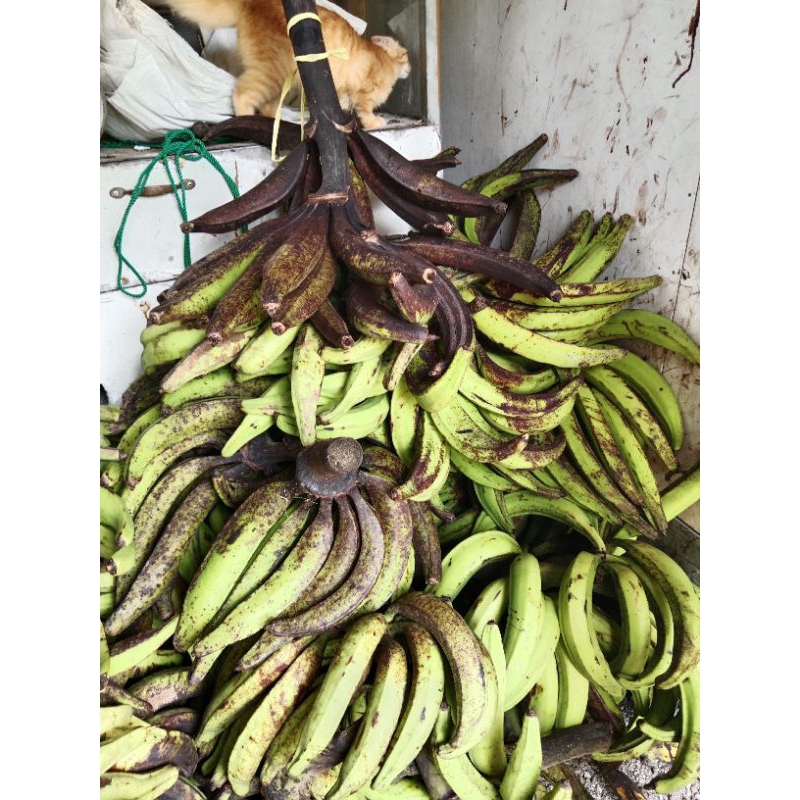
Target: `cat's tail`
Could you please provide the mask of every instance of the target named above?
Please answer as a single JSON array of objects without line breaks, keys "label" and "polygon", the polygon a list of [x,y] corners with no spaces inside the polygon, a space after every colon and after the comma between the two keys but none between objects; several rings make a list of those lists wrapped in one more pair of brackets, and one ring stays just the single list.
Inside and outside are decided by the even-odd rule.
[{"label": "cat's tail", "polygon": [[168,4],[177,14],[198,25],[216,28],[233,27],[237,25],[240,11],[240,0],[167,0]]}]

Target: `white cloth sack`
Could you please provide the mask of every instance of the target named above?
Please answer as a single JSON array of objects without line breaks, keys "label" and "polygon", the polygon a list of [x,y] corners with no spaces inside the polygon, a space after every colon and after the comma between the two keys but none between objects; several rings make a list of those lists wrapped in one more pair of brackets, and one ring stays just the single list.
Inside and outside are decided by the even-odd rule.
[{"label": "white cloth sack", "polygon": [[[101,91],[107,102],[104,129],[105,134],[121,140],[146,141],[163,138],[169,131],[189,127],[197,121],[219,122],[233,115],[232,96],[235,83],[234,75],[214,64],[211,60],[235,70],[237,65],[235,29],[222,29],[206,37],[205,59],[198,56],[191,47],[162,17],[140,0],[101,0]],[[322,0],[318,4],[339,12],[361,34],[367,23]],[[289,122],[300,122],[299,111],[286,107],[281,116]]]}]

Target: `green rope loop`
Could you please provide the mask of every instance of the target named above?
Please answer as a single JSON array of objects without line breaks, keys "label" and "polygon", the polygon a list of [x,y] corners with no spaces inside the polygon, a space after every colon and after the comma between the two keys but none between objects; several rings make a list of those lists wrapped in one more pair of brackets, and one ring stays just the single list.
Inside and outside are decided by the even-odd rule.
[{"label": "green rope loop", "polygon": [[[125,229],[131,209],[147,184],[152,171],[158,163],[163,164],[183,222],[188,221],[186,205],[186,194],[180,160],[195,161],[205,160],[221,174],[234,198],[239,197],[239,190],[234,181],[226,172],[222,166],[208,150],[204,142],[197,138],[190,129],[181,129],[167,134],[159,152],[142,171],[132,192],[114,240],[114,249],[118,257],[117,288],[130,297],[139,298],[144,296],[147,290],[147,283],[135,267],[122,253],[122,242]],[[126,265],[138,281],[138,286],[130,287],[123,285],[122,279],[123,269]],[[184,268],[188,267],[191,263],[189,234],[185,232],[183,253],[184,257]],[[177,183],[173,178],[169,162],[171,156],[177,176]]]}]

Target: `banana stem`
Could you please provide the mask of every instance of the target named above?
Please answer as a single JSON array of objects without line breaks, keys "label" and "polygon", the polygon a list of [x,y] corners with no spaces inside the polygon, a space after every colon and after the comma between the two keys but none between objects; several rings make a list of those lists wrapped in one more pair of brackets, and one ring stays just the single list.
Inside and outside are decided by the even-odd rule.
[{"label": "banana stem", "polygon": [[[349,183],[346,131],[355,123],[341,108],[333,81],[329,62],[326,58],[313,62],[297,61],[298,68],[312,120],[311,135],[319,150],[322,173],[322,182],[314,197],[331,202],[344,202],[347,198]],[[305,19],[292,26],[289,34],[295,57],[326,52],[320,23],[313,19]],[[300,13],[317,13],[315,0],[282,0],[287,22]]]},{"label": "banana stem", "polygon": [[296,478],[303,490],[319,498],[331,498],[343,495],[355,486],[363,455],[362,448],[356,440],[348,437],[341,437],[336,439],[318,442],[306,448],[298,455],[296,463]]},{"label": "banana stem", "polygon": [[[600,752],[607,752],[613,745],[615,738],[613,728],[608,722],[584,724],[552,732],[542,739],[542,768],[546,769],[577,758]],[[509,756],[513,751],[513,747],[507,747],[506,751]]]}]

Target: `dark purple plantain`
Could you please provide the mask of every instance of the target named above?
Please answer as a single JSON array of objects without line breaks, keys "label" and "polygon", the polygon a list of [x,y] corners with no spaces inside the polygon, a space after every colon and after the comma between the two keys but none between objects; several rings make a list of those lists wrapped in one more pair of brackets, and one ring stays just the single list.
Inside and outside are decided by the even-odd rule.
[{"label": "dark purple plantain", "polygon": [[429,586],[439,584],[442,574],[442,566],[441,549],[437,525],[434,520],[432,512],[423,503],[411,502],[409,505],[414,523],[413,536],[413,545],[416,556],[420,564],[425,584]]},{"label": "dark purple plantain", "polygon": [[432,157],[424,159],[417,159],[411,160],[414,164],[435,173],[441,170],[455,167],[460,165],[461,163],[457,156],[460,152],[459,148],[453,146],[446,148],[436,155]]},{"label": "dark purple plantain", "polygon": [[329,209],[327,205],[319,204],[298,213],[304,215],[293,228],[282,244],[271,253],[263,265],[261,288],[261,302],[267,313],[271,316],[275,314],[286,295],[297,289],[316,267],[326,250]]},{"label": "dark purple plantain", "polygon": [[435,313],[436,305],[436,296],[430,292],[430,286],[426,284],[419,286],[414,286],[409,283],[403,274],[398,272],[391,275],[389,281],[389,288],[393,299],[403,317],[410,322],[421,324],[426,324]]},{"label": "dark purple plantain", "polygon": [[394,246],[402,250],[407,250],[425,258],[433,263],[467,271],[480,273],[509,283],[520,288],[555,301],[559,301],[563,294],[558,284],[551,278],[533,267],[529,263],[518,260],[489,247],[456,240],[442,240],[431,237],[415,236],[404,240],[392,242]]},{"label": "dark purple plantain", "polygon": [[300,286],[286,296],[272,315],[271,329],[280,336],[288,328],[296,326],[313,316],[332,291],[336,281],[338,270],[335,258],[326,245],[318,262]]},{"label": "dark purple plantain", "polygon": [[296,147],[287,158],[283,161],[259,183],[241,196],[211,210],[197,218],[182,224],[181,229],[186,232],[222,233],[232,231],[272,211],[291,196],[296,187],[303,182],[309,160],[309,146],[304,142]]},{"label": "dark purple plantain", "polygon": [[369,158],[359,140],[351,137],[348,142],[349,151],[358,171],[368,186],[383,203],[406,222],[419,231],[432,234],[449,236],[455,231],[455,225],[445,213],[424,208],[402,196],[398,185],[381,172]]},{"label": "dark purple plantain", "polygon": [[502,212],[505,207],[505,203],[463,189],[433,175],[427,170],[407,160],[391,147],[375,137],[358,129],[352,133],[352,138],[357,139],[378,173],[394,183],[407,199],[423,207],[437,210],[442,212],[474,217],[485,216],[493,211]]},{"label": "dark purple plantain", "polygon": [[215,307],[208,324],[206,338],[213,342],[219,342],[235,331],[256,326],[267,317],[260,303],[260,291],[262,268],[258,256]]},{"label": "dark purple plantain", "polygon": [[320,335],[333,347],[347,349],[353,346],[354,340],[349,331],[347,324],[327,297],[311,318],[312,323]]},{"label": "dark purple plantain", "polygon": [[374,229],[374,218],[372,208],[372,204],[366,184],[361,176],[352,163],[350,163],[349,168],[351,187],[351,198],[352,202],[347,204],[353,206],[359,223],[363,228],[369,230]]},{"label": "dark purple plantain", "polygon": [[482,246],[489,247],[507,215],[507,211],[501,214],[496,212],[489,216],[481,218],[476,222],[475,231],[478,236],[479,242]]},{"label": "dark purple plantain", "polygon": [[353,280],[346,291],[346,304],[348,316],[356,328],[367,334],[409,343],[423,343],[429,340],[430,335],[427,327],[409,322],[399,318],[382,306],[379,301],[379,294],[376,287],[362,281]]},{"label": "dark purple plantain", "polygon": [[337,256],[360,278],[370,283],[381,285],[387,285],[392,273],[401,272],[409,279],[419,282],[430,282],[433,271],[433,267],[431,263],[411,252],[404,253],[382,239],[373,231],[358,232],[352,225],[344,208],[337,206],[332,209],[331,232],[330,241]]},{"label": "dark purple plantain", "polygon": [[[236,116],[213,125],[200,122],[192,126],[192,131],[206,142],[219,137],[232,137],[255,143],[270,148],[272,143],[274,120],[259,114]],[[278,140],[278,147],[282,150],[291,149],[300,143],[300,126],[296,124],[282,121],[279,131]]]},{"label": "dark purple plantain", "polygon": [[474,339],[474,325],[468,308],[458,292],[446,278],[437,270],[435,278],[432,285],[437,295],[436,316],[445,350],[445,357],[443,362],[431,369],[435,370],[429,374],[434,377],[444,369],[455,354],[457,349],[470,347]]}]

